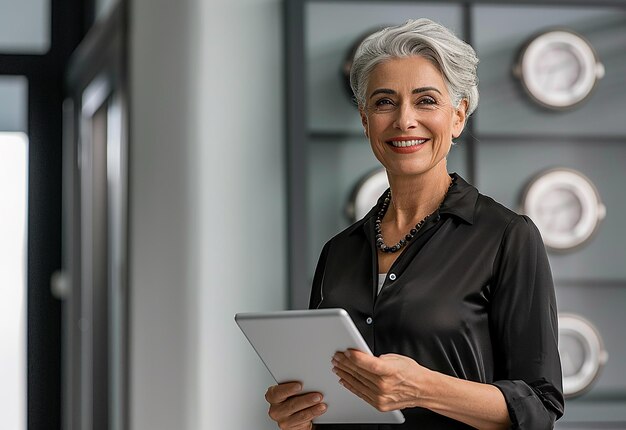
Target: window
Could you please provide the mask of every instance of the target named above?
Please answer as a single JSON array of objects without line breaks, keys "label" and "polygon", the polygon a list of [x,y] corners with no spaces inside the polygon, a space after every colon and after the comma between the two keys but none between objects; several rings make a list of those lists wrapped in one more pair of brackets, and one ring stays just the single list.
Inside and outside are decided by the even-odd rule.
[{"label": "window", "polygon": [[26,279],[27,187],[28,140],[26,134],[19,132],[0,132],[0,291],[2,295],[0,302],[0,382],[0,428],[22,430],[26,429],[26,326],[27,322]]},{"label": "window", "polygon": [[14,53],[21,54],[44,54],[48,52],[51,42],[51,0],[3,0],[1,4],[0,23],[0,52],[4,54]]}]

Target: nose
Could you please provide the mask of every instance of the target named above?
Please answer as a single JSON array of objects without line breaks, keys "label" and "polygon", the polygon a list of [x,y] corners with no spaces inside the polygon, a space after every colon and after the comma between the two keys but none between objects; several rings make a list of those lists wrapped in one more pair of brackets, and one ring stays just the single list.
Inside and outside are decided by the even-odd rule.
[{"label": "nose", "polygon": [[418,124],[417,114],[413,106],[409,103],[402,103],[396,111],[396,117],[394,123],[395,127],[402,131],[410,130],[416,128]]}]

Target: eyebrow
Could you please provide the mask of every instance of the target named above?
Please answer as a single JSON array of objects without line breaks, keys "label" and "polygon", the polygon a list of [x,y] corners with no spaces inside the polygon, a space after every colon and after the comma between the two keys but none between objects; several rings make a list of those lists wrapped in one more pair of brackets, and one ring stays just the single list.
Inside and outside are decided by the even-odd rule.
[{"label": "eyebrow", "polygon": [[[380,88],[375,90],[374,90],[370,96],[370,99],[374,96],[378,94],[386,94],[393,95],[398,94],[394,90],[386,88]],[[416,94],[428,91],[434,91],[440,94],[443,94],[437,88],[433,87],[420,87],[412,90],[412,94]]]}]

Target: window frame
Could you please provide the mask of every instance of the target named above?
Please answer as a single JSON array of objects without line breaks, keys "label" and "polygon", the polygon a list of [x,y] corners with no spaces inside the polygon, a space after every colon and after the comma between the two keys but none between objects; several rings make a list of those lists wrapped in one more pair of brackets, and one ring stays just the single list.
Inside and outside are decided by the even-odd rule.
[{"label": "window frame", "polygon": [[50,49],[44,54],[0,54],[0,76],[24,76],[28,82],[28,100],[27,133],[29,141],[28,162],[27,256],[26,282],[27,296],[27,379],[26,383],[27,401],[27,428],[61,428],[62,395],[61,380],[62,343],[61,330],[61,302],[51,292],[50,283],[52,275],[62,266],[62,106],[64,95],[64,76],[70,55],[81,41],[93,19],[93,1],[67,0],[53,0],[50,6]]}]

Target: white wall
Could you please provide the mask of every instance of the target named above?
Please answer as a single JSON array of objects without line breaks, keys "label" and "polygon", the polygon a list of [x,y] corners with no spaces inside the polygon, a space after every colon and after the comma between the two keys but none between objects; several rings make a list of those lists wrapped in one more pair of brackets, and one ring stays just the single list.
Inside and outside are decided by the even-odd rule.
[{"label": "white wall", "polygon": [[131,429],[242,429],[274,429],[267,417],[263,394],[271,379],[237,328],[233,319],[234,312],[285,308],[286,302],[286,206],[283,93],[282,6],[279,0],[178,0],[134,0],[131,4],[131,282],[132,294],[131,317]]}]

